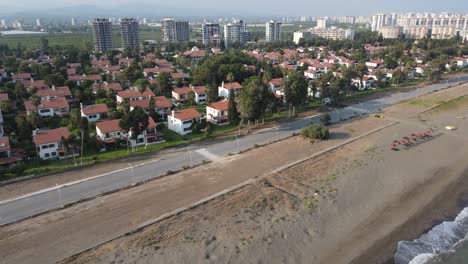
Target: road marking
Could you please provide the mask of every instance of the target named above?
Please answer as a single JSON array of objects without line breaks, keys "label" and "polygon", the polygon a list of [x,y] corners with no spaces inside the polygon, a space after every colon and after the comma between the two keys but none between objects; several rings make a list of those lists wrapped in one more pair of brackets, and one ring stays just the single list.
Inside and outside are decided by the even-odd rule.
[{"label": "road marking", "polygon": [[[32,197],[32,196],[48,192],[57,190],[57,188],[61,188],[66,187],[73,185],[80,184],[80,183],[92,180],[112,174],[132,169],[128,167],[121,169],[117,170],[106,173],[91,177],[71,182],[66,183],[48,188],[44,189],[38,191],[23,195],[1,201],[0,200],[0,205],[1,205],[18,200],[19,200]],[[153,163],[159,161],[160,161],[160,159],[156,159],[150,161],[138,164],[133,165],[133,169],[142,166]]]},{"label": "road marking", "polygon": [[196,152],[209,159],[213,161],[220,161],[222,158],[216,155],[209,152],[206,148],[204,148],[196,150]]}]

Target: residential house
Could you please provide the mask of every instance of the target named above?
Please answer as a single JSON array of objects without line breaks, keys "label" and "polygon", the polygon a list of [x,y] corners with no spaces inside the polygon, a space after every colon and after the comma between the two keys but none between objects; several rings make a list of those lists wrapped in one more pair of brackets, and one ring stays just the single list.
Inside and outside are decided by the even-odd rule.
[{"label": "residential house", "polygon": [[[167,114],[171,111],[172,105],[172,104],[166,97],[162,96],[156,96],[151,98],[155,99],[154,100],[155,104],[155,110],[160,116],[165,118]],[[140,107],[147,113],[149,113],[149,106],[150,98],[142,100],[130,101],[130,110],[133,111],[136,107]]]},{"label": "residential house", "polygon": [[361,79],[357,78],[353,78],[352,81],[352,85],[361,90],[371,89],[371,88],[375,87],[375,79],[371,77],[367,76],[364,76],[361,83]]},{"label": "residential house", "polygon": [[228,115],[229,101],[225,99],[226,100],[223,100],[218,102],[212,103],[206,106],[206,120],[214,124],[221,125],[229,124]]},{"label": "residential house", "polygon": [[112,83],[104,82],[102,83],[96,83],[92,85],[92,89],[94,94],[96,94],[101,90],[106,90],[104,91],[112,90],[116,92],[117,93],[118,91],[122,91],[123,89],[120,83]]},{"label": "residential house", "polygon": [[64,116],[69,115],[70,111],[70,105],[65,97],[57,97],[59,98],[41,99],[40,104],[36,107],[30,100],[24,103],[28,116],[33,112],[37,112],[42,117],[50,117],[56,115],[60,116]]},{"label": "residential house", "polygon": [[88,122],[96,122],[104,118],[107,118],[109,110],[106,104],[99,104],[83,106],[83,104],[80,104],[81,112],[81,116],[87,118]]},{"label": "residential house", "polygon": [[11,154],[10,144],[9,143],[9,138],[7,137],[2,137],[4,136],[0,137],[0,160],[6,158],[10,158]]},{"label": "residential house", "polygon": [[102,81],[102,76],[98,74],[89,75],[83,74],[85,75],[80,75],[68,76],[68,80],[72,82],[74,82],[78,85],[82,85],[81,84],[84,80],[88,80],[93,82],[95,84]]},{"label": "residential house", "polygon": [[29,91],[33,90],[34,89],[44,89],[48,88],[44,80],[35,80],[31,79],[29,80],[25,80],[21,81],[21,82],[25,88]]},{"label": "residential house", "polygon": [[62,97],[66,98],[68,100],[72,99],[72,95],[68,86],[58,87],[53,86],[52,88],[48,88],[39,90],[36,92],[36,96],[42,99],[48,99]]},{"label": "residential house", "polygon": [[72,153],[65,153],[62,142],[62,138],[66,139],[70,136],[69,132],[67,128],[57,128],[59,129],[45,130],[37,130],[33,132],[34,142],[38,152],[40,158],[44,160],[53,159],[60,159],[64,158],[68,156],[78,155],[79,151],[75,151],[73,148],[70,152]]},{"label": "residential house", "polygon": [[304,72],[304,76],[310,79],[316,79],[322,75],[322,72],[321,71],[313,70],[307,70],[305,71]]},{"label": "residential house", "polygon": [[142,93],[135,89],[128,89],[126,90],[118,91],[116,97],[116,99],[119,104],[123,102],[124,100],[133,101],[140,100],[149,99],[150,96],[155,96],[151,89],[147,89]]},{"label": "residential house", "polygon": [[8,77],[6,70],[2,68],[0,68],[0,82],[4,79]]},{"label": "residential house", "polygon": [[172,111],[171,115],[168,115],[168,128],[173,131],[179,134],[184,135],[188,134],[192,132],[192,125],[196,122],[200,122],[202,116],[196,109],[192,108],[187,108],[189,109],[185,109],[177,111]]},{"label": "residential house", "polygon": [[183,103],[189,100],[189,96],[190,92],[194,92],[194,97],[193,99],[195,104],[202,104],[206,103],[207,99],[205,90],[205,86],[189,86],[191,87],[173,88],[172,95],[173,101],[176,103]]},{"label": "residential house", "polygon": [[275,91],[281,88],[282,82],[283,79],[281,78],[276,78],[272,79],[269,83],[269,88],[271,91]]},{"label": "residential house", "polygon": [[372,61],[365,62],[365,64],[367,67],[371,67],[375,68],[380,67],[383,63],[383,61],[381,60],[370,60]]},{"label": "residential house", "polygon": [[184,52],[184,55],[190,58],[191,62],[193,63],[197,63],[198,61],[202,59],[206,56],[206,52],[202,50],[200,50],[196,47],[194,47],[189,51]]},{"label": "residential house", "polygon": [[128,57],[126,58],[120,58],[118,62],[120,64],[118,65],[125,66],[130,66],[130,64],[136,59],[132,58],[128,58]]},{"label": "residential house", "polygon": [[148,127],[134,139],[132,137],[132,131],[125,133],[120,126],[120,119],[103,121],[96,123],[96,135],[99,140],[105,143],[115,143],[119,140],[128,140],[132,147],[147,145],[164,142],[164,139],[162,138],[162,134],[158,133],[157,129],[157,125],[155,121],[150,117],[148,119]]},{"label": "residential house", "polygon": [[30,73],[16,73],[18,74],[13,74],[12,77],[12,81],[15,83],[19,81],[20,82],[27,80],[33,79],[32,78],[32,77]]},{"label": "residential house", "polygon": [[242,85],[237,82],[227,83],[226,84],[223,80],[222,85],[218,87],[218,96],[222,97],[229,98],[229,95],[231,88],[236,96],[237,96],[239,92],[243,89]]},{"label": "residential house", "polygon": [[8,93],[0,93],[0,103],[5,101],[9,102],[9,97]]}]

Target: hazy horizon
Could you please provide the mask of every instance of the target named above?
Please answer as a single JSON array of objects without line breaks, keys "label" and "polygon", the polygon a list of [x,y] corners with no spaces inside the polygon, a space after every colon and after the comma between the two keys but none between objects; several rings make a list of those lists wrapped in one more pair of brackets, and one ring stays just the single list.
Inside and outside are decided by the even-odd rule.
[{"label": "hazy horizon", "polygon": [[[325,1],[309,0],[288,0],[287,4],[279,3],[273,3],[267,0],[259,0],[255,1],[243,0],[232,1],[208,0],[195,3],[190,0],[173,0],[169,2],[150,2],[139,0],[115,0],[111,1],[105,0],[83,0],[79,1],[65,0],[60,1],[52,0],[44,0],[38,1],[25,0],[21,1],[4,3],[3,11],[0,11],[3,15],[14,15],[15,13],[42,12],[44,16],[52,15],[56,9],[66,16],[80,16],[89,14],[90,16],[98,14],[106,15],[106,12],[113,15],[150,15],[159,16],[163,14],[186,16],[227,16],[231,15],[260,16],[281,16],[285,17],[298,16],[317,16],[370,15],[382,12],[435,12],[468,13],[468,6],[456,0],[441,1],[437,0],[394,0],[390,2],[381,0],[329,0]],[[78,7],[69,13],[66,10],[71,7]],[[96,7],[96,10],[89,10],[91,6]],[[50,14],[46,12],[51,9]]]}]

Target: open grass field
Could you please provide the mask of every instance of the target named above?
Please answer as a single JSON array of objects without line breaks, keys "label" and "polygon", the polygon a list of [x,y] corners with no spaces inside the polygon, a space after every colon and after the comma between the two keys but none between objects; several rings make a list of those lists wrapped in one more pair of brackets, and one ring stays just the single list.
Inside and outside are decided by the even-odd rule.
[{"label": "open grass field", "polygon": [[[61,33],[49,34],[48,38],[49,40],[49,46],[67,46],[71,45],[75,46],[79,48],[85,47],[86,43],[93,43],[93,37],[91,32],[74,32],[72,33]],[[0,37],[0,44],[6,44],[12,47],[17,47],[19,42],[22,47],[29,48],[41,48],[41,39],[43,36],[30,35],[20,36],[6,36]],[[141,41],[148,40],[161,40],[161,33],[160,28],[155,28],[152,30],[148,30],[140,31],[140,37]],[[113,37],[114,47],[121,47],[121,37],[120,32],[117,28],[113,32]]]}]

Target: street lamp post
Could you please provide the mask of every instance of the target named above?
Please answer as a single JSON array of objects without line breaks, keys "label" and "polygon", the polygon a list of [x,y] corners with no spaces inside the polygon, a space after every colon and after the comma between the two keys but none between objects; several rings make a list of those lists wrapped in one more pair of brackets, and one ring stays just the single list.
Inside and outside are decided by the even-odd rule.
[{"label": "street lamp post", "polygon": [[59,200],[61,207],[64,207],[64,205],[63,201],[62,196],[59,185],[56,183],[56,187],[58,194]]},{"label": "street lamp post", "polygon": [[132,162],[129,162],[130,170],[131,168],[132,181],[132,185],[135,185],[136,183],[135,175],[134,170],[134,166],[130,163]]}]

